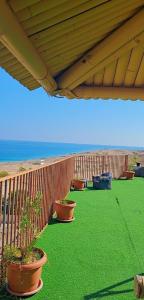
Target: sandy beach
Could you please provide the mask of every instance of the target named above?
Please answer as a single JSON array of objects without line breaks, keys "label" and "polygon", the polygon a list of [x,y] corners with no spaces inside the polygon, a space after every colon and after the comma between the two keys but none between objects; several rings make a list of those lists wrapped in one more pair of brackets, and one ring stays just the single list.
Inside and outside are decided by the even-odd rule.
[{"label": "sandy beach", "polygon": [[[17,174],[21,172],[23,167],[23,171],[27,171],[30,170],[35,169],[40,166],[47,165],[51,164],[51,163],[59,160],[65,157],[63,156],[59,156],[61,157],[57,157],[51,158],[51,157],[44,159],[31,160],[14,162],[4,162],[0,163],[0,171],[7,171],[9,175],[12,175]],[[139,151],[119,150],[103,150],[99,151],[100,150],[93,152],[87,152],[78,154],[81,155],[93,155],[91,154],[100,155],[128,155],[130,161],[133,160],[141,162],[141,164],[143,164],[144,166],[144,151]]]},{"label": "sandy beach", "polygon": [[36,168],[44,165],[48,165],[58,160],[63,157],[57,157],[53,158],[48,158],[44,159],[30,160],[14,162],[0,162],[0,171],[6,171],[10,174],[8,175],[14,175],[19,173],[23,171],[26,171],[36,169]]}]

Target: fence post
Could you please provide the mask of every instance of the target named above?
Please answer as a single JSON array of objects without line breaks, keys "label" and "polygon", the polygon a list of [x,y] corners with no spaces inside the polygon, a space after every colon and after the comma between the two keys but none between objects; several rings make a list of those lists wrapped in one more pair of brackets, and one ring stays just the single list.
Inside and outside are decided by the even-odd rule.
[{"label": "fence post", "polygon": [[125,170],[124,171],[128,170],[128,155],[125,155]]},{"label": "fence post", "polygon": [[105,156],[102,156],[102,173],[104,173],[105,169]]}]

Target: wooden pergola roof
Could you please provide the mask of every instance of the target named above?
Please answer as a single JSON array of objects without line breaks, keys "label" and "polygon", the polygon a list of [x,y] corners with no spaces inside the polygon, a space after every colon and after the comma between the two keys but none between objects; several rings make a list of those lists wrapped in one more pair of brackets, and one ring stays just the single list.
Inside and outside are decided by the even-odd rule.
[{"label": "wooden pergola roof", "polygon": [[101,98],[106,99],[117,99],[117,98],[134,100],[139,99],[144,100],[144,0],[80,0],[76,1],[62,0],[0,0],[0,64],[6,71],[27,88],[31,90],[35,89],[41,86],[51,95],[63,95],[70,99],[74,98],[93,99]]}]

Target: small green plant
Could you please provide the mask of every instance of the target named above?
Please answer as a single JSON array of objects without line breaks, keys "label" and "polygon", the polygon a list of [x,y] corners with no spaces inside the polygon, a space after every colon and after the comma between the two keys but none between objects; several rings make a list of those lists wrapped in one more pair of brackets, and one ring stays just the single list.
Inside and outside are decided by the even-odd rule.
[{"label": "small green plant", "polygon": [[134,167],[136,164],[138,160],[138,157],[139,156],[135,155],[131,157],[130,160],[128,167],[128,169],[129,171],[133,171]]},{"label": "small green plant", "polygon": [[12,262],[19,264],[25,264],[33,262],[40,259],[40,254],[36,251],[35,250],[35,245],[39,236],[39,232],[38,227],[35,227],[35,225],[32,221],[30,216],[35,214],[37,217],[40,213],[41,209],[41,204],[42,194],[41,192],[37,192],[35,198],[33,199],[29,197],[27,197],[25,203],[25,207],[23,208],[23,212],[20,224],[19,235],[25,236],[25,238],[30,230],[33,231],[33,238],[31,242],[28,246],[22,246],[18,247],[6,245],[4,249],[4,259],[7,263]]},{"label": "small green plant", "polygon": [[20,168],[19,166],[19,172],[22,172],[26,171],[26,168],[25,168],[21,166]]},{"label": "small green plant", "polygon": [[0,172],[0,178],[8,176],[9,174],[7,171],[3,170],[1,171]]},{"label": "small green plant", "polygon": [[60,199],[60,203],[63,205],[67,205],[69,202],[69,200],[65,199],[61,200]]}]

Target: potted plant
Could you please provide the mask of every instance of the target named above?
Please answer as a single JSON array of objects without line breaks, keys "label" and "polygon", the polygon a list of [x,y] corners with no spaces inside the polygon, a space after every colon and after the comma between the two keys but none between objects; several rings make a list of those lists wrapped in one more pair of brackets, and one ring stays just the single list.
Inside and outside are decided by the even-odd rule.
[{"label": "potted plant", "polygon": [[130,170],[125,171],[123,173],[123,177],[126,177],[126,179],[133,179],[135,174],[135,172]]},{"label": "potted plant", "polygon": [[137,164],[138,157],[135,155],[131,157],[130,158],[130,162],[128,166],[128,170],[124,171],[123,176],[127,178],[128,179],[133,179],[135,174],[135,173],[134,169]]},{"label": "potted plant", "polygon": [[26,237],[28,232],[31,232],[35,227],[34,233],[34,237],[31,242],[27,247],[21,243],[20,247],[6,245],[4,251],[4,262],[6,263],[7,273],[7,288],[8,292],[14,295],[19,296],[27,296],[31,295],[35,293],[41,289],[43,285],[41,278],[42,266],[46,263],[47,257],[43,250],[35,247],[38,236],[39,235],[38,230],[35,226],[31,219],[31,215],[39,215],[41,210],[40,206],[42,194],[38,191],[34,199],[27,197],[25,203],[25,207],[23,208],[23,212],[21,220],[20,225],[19,235]]},{"label": "potted plant", "polygon": [[144,276],[140,275],[136,275],[134,278],[134,290],[136,298],[142,299],[143,297],[144,299]]},{"label": "potted plant", "polygon": [[83,179],[75,178],[77,179],[73,179],[72,182],[71,187],[72,185],[73,189],[78,190],[84,190],[85,186],[85,181]]},{"label": "potted plant", "polygon": [[74,209],[76,205],[75,201],[70,200],[66,200],[67,199],[63,200],[59,200],[55,201],[55,209],[57,216],[57,220],[64,222],[70,222],[74,220]]},{"label": "potted plant", "polygon": [[128,168],[129,169],[123,172],[123,177],[126,177],[126,179],[133,179],[135,174],[134,169],[134,168],[133,159],[132,161],[129,165]]}]

